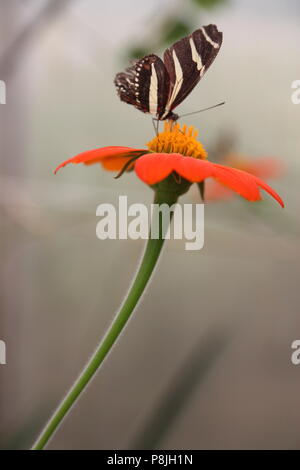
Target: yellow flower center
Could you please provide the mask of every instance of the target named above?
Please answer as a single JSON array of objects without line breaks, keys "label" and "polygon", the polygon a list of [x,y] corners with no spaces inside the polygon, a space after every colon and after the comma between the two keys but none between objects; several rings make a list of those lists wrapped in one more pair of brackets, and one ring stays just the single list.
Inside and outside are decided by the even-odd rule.
[{"label": "yellow flower center", "polygon": [[207,157],[207,153],[200,142],[197,140],[198,132],[193,126],[188,127],[184,124],[181,128],[179,124],[172,121],[166,121],[164,124],[164,130],[149,142],[147,144],[150,151],[160,153],[178,153],[182,155],[197,158],[204,159]]}]

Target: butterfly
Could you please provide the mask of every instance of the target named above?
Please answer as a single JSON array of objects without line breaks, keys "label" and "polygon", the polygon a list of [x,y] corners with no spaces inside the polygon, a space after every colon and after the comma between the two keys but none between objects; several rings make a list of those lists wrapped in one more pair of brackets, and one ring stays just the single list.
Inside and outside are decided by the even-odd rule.
[{"label": "butterfly", "polygon": [[179,40],[164,52],[163,60],[153,54],[148,55],[137,61],[123,72],[117,74],[114,81],[119,96],[121,100],[134,106],[144,113],[149,113],[158,120],[178,120],[178,115],[172,112],[191,92],[212,63],[220,50],[223,35],[214,24],[210,24],[195,31],[190,35]]}]

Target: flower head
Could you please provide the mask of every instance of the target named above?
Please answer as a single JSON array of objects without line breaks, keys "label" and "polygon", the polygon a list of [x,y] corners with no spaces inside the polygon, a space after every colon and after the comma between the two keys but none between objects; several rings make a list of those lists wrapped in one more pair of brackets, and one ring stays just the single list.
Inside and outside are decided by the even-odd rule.
[{"label": "flower head", "polygon": [[84,152],[62,163],[54,172],[69,163],[83,163],[87,165],[100,163],[108,170],[116,171],[124,169],[129,170],[133,168],[140,179],[157,190],[162,190],[166,192],[175,192],[179,195],[187,191],[192,183],[202,183],[207,178],[212,178],[251,202],[261,200],[260,189],[266,190],[283,208],[284,203],[278,194],[262,180],[254,174],[235,168],[211,162],[206,159],[207,154],[202,145],[197,139],[198,132],[192,127],[182,126],[170,120],[164,124],[164,130],[147,144],[148,150],[125,147],[105,147]]},{"label": "flower head", "polygon": [[200,142],[197,140],[198,132],[193,126],[188,127],[184,125],[180,128],[179,124],[171,121],[164,122],[164,131],[159,134],[149,142],[147,144],[148,149],[152,152],[159,153],[178,153],[184,156],[203,159],[207,158],[207,153]]}]

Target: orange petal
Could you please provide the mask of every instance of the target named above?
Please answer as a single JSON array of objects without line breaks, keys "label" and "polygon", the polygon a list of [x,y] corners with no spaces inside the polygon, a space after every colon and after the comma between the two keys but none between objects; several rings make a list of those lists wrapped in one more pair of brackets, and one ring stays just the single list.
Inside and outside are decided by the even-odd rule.
[{"label": "orange petal", "polygon": [[[253,160],[233,154],[231,154],[226,159],[226,165],[246,172],[263,179],[270,178],[278,178],[283,172],[283,165],[279,160],[271,157],[265,157],[257,158]],[[205,189],[205,198],[207,201],[228,200],[233,196],[233,192],[227,187],[215,181],[207,185]]]},{"label": "orange petal", "polygon": [[215,169],[214,173],[214,177],[220,182],[245,198],[250,201],[257,201],[261,199],[259,188],[263,189],[267,192],[284,208],[284,203],[278,194],[268,185],[259,178],[244,171],[233,168],[222,166],[224,165],[214,164]]},{"label": "orange petal", "polygon": [[135,170],[139,178],[144,182],[150,185],[156,184],[157,182],[161,181],[174,171],[175,162],[179,159],[183,158],[180,154],[153,153],[145,155],[141,156],[137,161],[135,165]]},{"label": "orange petal", "polygon": [[70,163],[76,164],[81,163],[88,165],[100,162],[107,158],[120,157],[132,157],[136,155],[145,153],[147,151],[142,149],[136,149],[127,147],[111,146],[91,150],[81,153],[69,159],[62,163],[56,168],[55,173],[61,168]]},{"label": "orange petal", "polygon": [[191,182],[198,182],[202,181],[213,174],[213,164],[205,160],[202,160],[189,157],[185,157],[180,154],[152,153],[153,154],[144,155],[138,159],[135,165],[135,170],[139,178],[146,183],[150,185],[156,184],[166,178],[170,174],[175,171],[184,178]]},{"label": "orange petal", "polygon": [[[102,167],[106,170],[111,171],[121,171],[125,164],[132,159],[132,156],[128,157],[112,157],[103,159],[101,162]],[[132,169],[134,165],[134,161],[129,167],[127,170],[128,171]]]},{"label": "orange petal", "polygon": [[283,207],[284,207],[284,203],[282,199],[280,197],[269,185],[259,178],[257,177],[255,177],[257,185],[261,188],[267,192]]},{"label": "orange petal", "polygon": [[250,201],[257,201],[261,199],[260,188],[268,192],[280,205],[284,206],[283,202],[277,193],[269,186],[257,177],[244,171],[213,163],[206,160],[197,159],[190,157],[185,157],[179,154],[152,153],[140,157],[135,164],[135,170],[139,178],[146,183],[150,185],[156,184],[164,179],[174,171],[191,182],[200,182],[209,177],[212,177],[240,195]]},{"label": "orange petal", "polygon": [[174,170],[180,175],[184,178],[191,182],[200,182],[209,177],[213,176],[214,166],[213,168],[213,163],[208,161],[194,158],[186,157],[181,157],[176,163]]},{"label": "orange petal", "polygon": [[214,164],[214,177],[220,182],[245,198],[250,201],[257,201],[261,199],[260,192],[255,180],[255,177],[243,171],[217,164]]}]

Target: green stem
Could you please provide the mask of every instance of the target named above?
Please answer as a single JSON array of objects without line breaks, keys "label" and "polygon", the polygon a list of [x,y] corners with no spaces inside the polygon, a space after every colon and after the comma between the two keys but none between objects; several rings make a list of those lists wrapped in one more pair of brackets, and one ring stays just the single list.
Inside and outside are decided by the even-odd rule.
[{"label": "green stem", "polygon": [[[159,239],[153,239],[149,236],[145,252],[140,265],[139,269],[129,292],[113,322],[102,341],[74,384],[69,391],[41,433],[31,450],[42,450],[54,433],[68,412],[92,378],[101,365],[122,331],[138,302],[149,280],[157,261],[164,242],[164,233],[162,233],[162,225],[160,222]],[[177,202],[177,195],[173,193],[168,193],[156,192],[154,202],[156,204],[166,203],[170,206]]]}]

